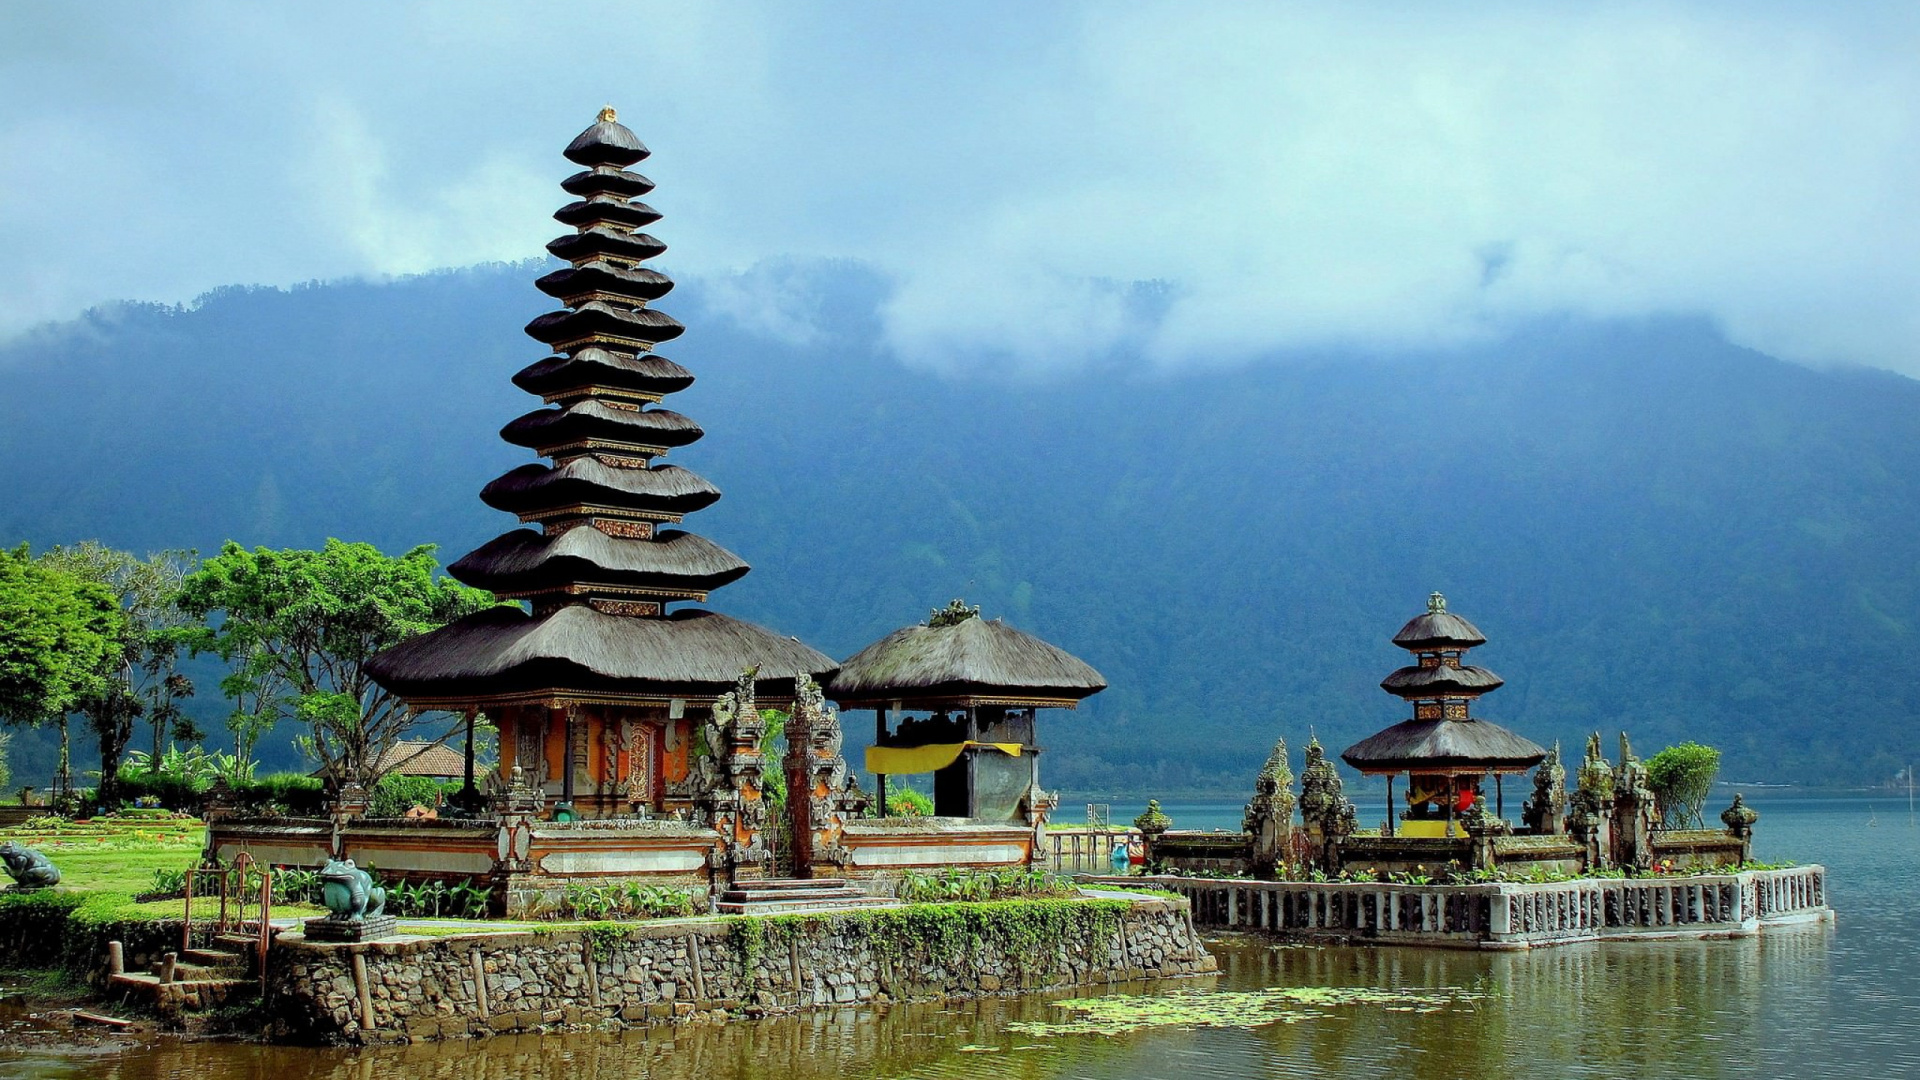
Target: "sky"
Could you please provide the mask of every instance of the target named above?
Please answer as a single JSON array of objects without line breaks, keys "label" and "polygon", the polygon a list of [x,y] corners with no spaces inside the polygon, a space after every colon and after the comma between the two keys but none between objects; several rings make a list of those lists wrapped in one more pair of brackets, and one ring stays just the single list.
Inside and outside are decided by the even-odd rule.
[{"label": "sky", "polygon": [[1914,4],[1596,4],[714,3],[40,3],[0,0],[0,338],[116,300],[185,302],[213,287],[397,275],[536,256],[554,234],[565,143],[607,103],[649,144],[665,270],[718,285],[730,315],[777,335],[806,335],[808,315],[787,267],[855,259],[890,284],[881,314],[886,341],[906,362],[943,369],[1002,362],[1035,371],[1071,370],[1122,349],[1165,367],[1230,364],[1322,346],[1415,351],[1470,344],[1540,317],[1704,316],[1736,343],[1809,364],[1871,365],[1920,376],[1920,13]]}]

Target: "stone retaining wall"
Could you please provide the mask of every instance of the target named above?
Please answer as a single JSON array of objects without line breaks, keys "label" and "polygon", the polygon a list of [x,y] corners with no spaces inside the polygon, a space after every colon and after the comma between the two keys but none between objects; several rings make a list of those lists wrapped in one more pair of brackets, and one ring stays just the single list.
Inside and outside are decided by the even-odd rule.
[{"label": "stone retaining wall", "polygon": [[449,1038],[566,1025],[753,1016],[818,1006],[989,995],[1212,971],[1216,964],[1197,941],[1185,901],[1136,895],[1125,898],[917,905],[840,913],[593,924],[549,931],[474,934],[352,945],[312,943],[295,934],[282,935],[270,961],[268,1004],[275,1036],[336,1041]]}]

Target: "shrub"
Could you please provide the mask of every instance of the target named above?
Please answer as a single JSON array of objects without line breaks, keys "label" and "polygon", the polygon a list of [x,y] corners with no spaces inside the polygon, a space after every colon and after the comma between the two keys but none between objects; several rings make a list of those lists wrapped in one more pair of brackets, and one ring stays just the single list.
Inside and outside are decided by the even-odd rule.
[{"label": "shrub", "polygon": [[427,777],[388,774],[376,784],[369,802],[368,816],[375,818],[393,818],[402,817],[415,806],[434,808],[443,794],[451,794],[458,787]]},{"label": "shrub", "polygon": [[897,889],[897,898],[909,903],[935,903],[961,901],[979,902],[1005,899],[1074,896],[1078,888],[1067,878],[1037,869],[963,870],[949,866],[936,873],[906,872]]},{"label": "shrub", "polygon": [[616,918],[646,919],[689,916],[695,913],[694,897],[690,891],[667,886],[638,883],[591,885],[570,882],[565,888],[559,913],[568,918],[598,921]]},{"label": "shrub", "polygon": [[1717,776],[1721,755],[1717,749],[1689,741],[1662,750],[1647,761],[1648,782],[1658,801],[1663,818],[1670,827],[1687,824],[1702,827],[1702,809]]},{"label": "shrub", "polygon": [[[886,812],[888,817],[921,817],[932,816],[934,811],[932,800],[926,795],[903,784],[888,786]],[[868,805],[865,813],[869,816],[879,816],[878,800]]]}]

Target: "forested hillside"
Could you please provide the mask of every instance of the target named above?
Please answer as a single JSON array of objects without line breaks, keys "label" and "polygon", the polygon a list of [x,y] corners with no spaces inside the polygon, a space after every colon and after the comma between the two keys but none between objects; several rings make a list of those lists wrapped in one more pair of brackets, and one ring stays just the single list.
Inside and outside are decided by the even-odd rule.
[{"label": "forested hillside", "polygon": [[[1075,652],[1102,670],[1113,686],[1077,713],[1042,718],[1048,785],[1139,793],[1246,789],[1275,735],[1301,744],[1311,730],[1336,749],[1401,715],[1376,684],[1402,657],[1386,640],[1438,588],[1492,639],[1474,658],[1508,680],[1478,711],[1544,743],[1626,725],[1646,753],[1689,736],[1724,748],[1729,777],[1807,783],[1879,783],[1920,753],[1920,383],[1884,372],[1816,372],[1733,347],[1697,323],[1550,324],[1477,349],[1387,356],[1289,355],[1234,369],[1165,372],[1143,355],[1048,379],[1011,375],[987,356],[977,374],[938,375],[906,369],[881,348],[875,315],[886,288],[856,266],[820,265],[800,274],[804,331],[776,339],[750,330],[695,281],[661,303],[692,329],[665,351],[701,379],[672,405],[704,425],[708,438],[677,454],[727,493],[692,524],[756,566],[713,602],[841,656],[957,595]],[[94,538],[124,548],[317,545],[332,535],[394,551],[435,541],[447,562],[513,523],[477,502],[479,486],[526,457],[494,436],[500,425],[534,405],[507,378],[540,353],[518,328],[546,307],[526,267],[492,267],[397,282],[221,292],[186,310],[131,306],[47,329],[0,348],[0,543],[45,545]],[[216,733],[224,707],[205,677],[196,707]],[[16,743],[17,771],[44,764],[42,743]]]}]

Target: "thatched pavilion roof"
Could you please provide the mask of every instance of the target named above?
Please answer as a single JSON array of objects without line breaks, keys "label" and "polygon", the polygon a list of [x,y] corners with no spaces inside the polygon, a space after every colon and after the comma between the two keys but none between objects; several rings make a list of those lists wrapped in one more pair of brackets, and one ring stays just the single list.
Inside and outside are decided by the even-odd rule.
[{"label": "thatched pavilion roof", "polygon": [[1469,665],[1450,666],[1441,665],[1432,667],[1409,666],[1395,670],[1381,682],[1381,688],[1390,693],[1407,699],[1446,696],[1468,696],[1490,692],[1505,684],[1501,678],[1487,669]]},{"label": "thatched pavilion roof", "polygon": [[906,708],[934,709],[982,704],[1030,705],[1073,708],[1079,701],[1107,687],[1106,679],[1090,665],[1057,647],[995,619],[966,618],[946,626],[913,625],[895,631],[847,659],[825,693],[844,708],[887,707],[897,700]]},{"label": "thatched pavilion roof", "polygon": [[713,700],[733,688],[744,667],[758,667],[757,692],[765,701],[790,698],[800,673],[822,680],[838,667],[830,658],[791,637],[783,636],[752,623],[705,610],[685,609],[657,618],[635,618],[605,613],[586,605],[569,605],[537,617],[512,607],[494,607],[388,649],[367,663],[367,672],[382,685],[418,707],[445,708],[539,698],[586,700]]},{"label": "thatched pavilion roof", "polygon": [[1410,650],[1468,648],[1486,644],[1486,638],[1470,621],[1442,609],[1424,613],[1408,621],[1393,637],[1393,644]]},{"label": "thatched pavilion roof", "polygon": [[1543,761],[1548,751],[1531,741],[1485,719],[1472,718],[1464,720],[1407,720],[1383,730],[1351,746],[1340,755],[1345,762],[1364,773],[1482,773],[1488,770],[1504,773],[1521,773]]}]

